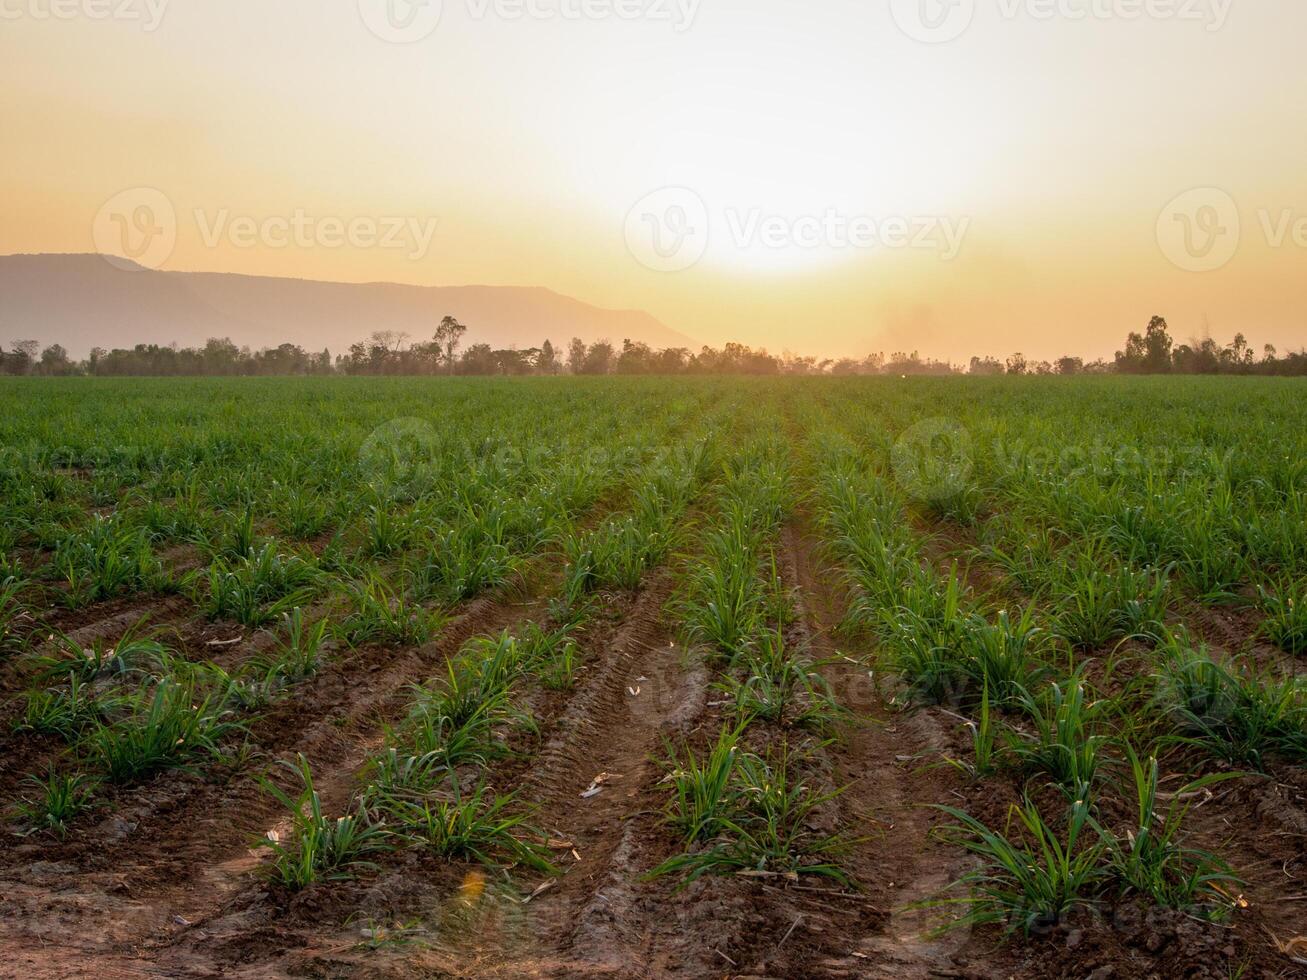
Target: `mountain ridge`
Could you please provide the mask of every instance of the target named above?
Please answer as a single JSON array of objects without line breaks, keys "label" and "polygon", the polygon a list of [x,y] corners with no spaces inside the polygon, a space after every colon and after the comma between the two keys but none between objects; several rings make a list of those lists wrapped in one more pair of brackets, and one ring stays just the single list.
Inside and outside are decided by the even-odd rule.
[{"label": "mountain ridge", "polygon": [[63,345],[73,357],[84,357],[92,347],[130,347],[140,343],[199,347],[210,337],[230,337],[233,342],[256,349],[290,342],[316,352],[325,347],[338,354],[378,330],[400,330],[415,340],[427,340],[443,315],[453,315],[469,326],[463,344],[488,343],[497,348],[534,348],[547,338],[557,346],[577,337],[588,343],[605,338],[618,345],[626,338],[656,347],[697,347],[698,343],[643,311],[606,309],[542,286],[494,286],[481,284],[430,286],[382,281],[353,282],[254,275],[234,272],[152,270],[116,257],[112,262],[96,253],[19,253],[0,256],[0,343],[29,338]]}]

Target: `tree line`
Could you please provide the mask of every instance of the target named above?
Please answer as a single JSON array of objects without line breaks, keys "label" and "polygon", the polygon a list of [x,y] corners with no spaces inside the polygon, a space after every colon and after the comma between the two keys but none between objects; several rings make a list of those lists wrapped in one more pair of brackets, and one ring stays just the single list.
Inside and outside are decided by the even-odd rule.
[{"label": "tree line", "polygon": [[688,374],[789,375],[930,375],[1237,374],[1307,375],[1307,350],[1280,354],[1268,343],[1258,356],[1240,333],[1225,347],[1210,339],[1175,345],[1164,318],[1155,315],[1142,333],[1132,331],[1112,361],[1091,361],[1068,355],[1052,361],[1031,361],[1019,352],[1005,358],[973,357],[964,365],[920,357],[917,352],[875,353],[862,358],[821,359],[784,352],[778,355],[732,342],[719,349],[657,348],[627,338],[619,348],[605,339],[588,344],[574,337],[564,349],[545,339],[539,347],[500,349],[484,342],[462,346],[468,327],[448,315],[436,327],[430,340],[412,341],[407,332],[379,330],[334,357],[328,349],[313,353],[291,343],[253,351],[224,338],[210,338],[203,347],[145,344],[110,350],[95,347],[85,360],[73,360],[59,343],[43,347],[35,340],[15,340],[9,350],[0,345],[0,373],[12,375],[167,376],[340,375],[643,375]]}]

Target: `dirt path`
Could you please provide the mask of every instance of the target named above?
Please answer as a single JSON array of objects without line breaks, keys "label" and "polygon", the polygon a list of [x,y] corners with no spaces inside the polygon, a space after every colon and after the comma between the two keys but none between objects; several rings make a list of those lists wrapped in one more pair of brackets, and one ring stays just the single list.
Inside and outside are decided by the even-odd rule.
[{"label": "dirt path", "polygon": [[843,828],[866,838],[851,853],[848,866],[863,887],[865,903],[856,917],[843,916],[844,930],[817,943],[823,957],[816,965],[828,974],[870,977],[923,978],[956,969],[955,955],[967,943],[967,934],[959,931],[934,940],[925,935],[937,918],[905,908],[942,890],[964,870],[962,860],[956,851],[930,841],[929,833],[939,816],[926,805],[947,800],[953,779],[947,770],[921,770],[946,747],[944,722],[934,712],[898,713],[884,701],[869,667],[870,652],[857,643],[837,643],[832,635],[842,617],[843,599],[834,572],[822,561],[809,525],[801,520],[785,529],[781,573],[798,606],[798,629],[815,661],[834,661],[827,674],[839,702],[858,716],[840,743],[830,748],[836,785],[846,787],[840,799]]},{"label": "dirt path", "polygon": [[524,908],[522,927],[503,946],[478,964],[477,976],[649,976],[657,973],[658,922],[648,915],[649,897],[664,889],[640,883],[640,875],[649,868],[650,842],[660,839],[657,809],[663,801],[655,786],[662,773],[654,760],[666,738],[684,734],[703,711],[707,689],[704,670],[685,667],[664,618],[663,608],[671,592],[671,575],[658,571],[585,673],[583,682],[552,725],[549,736],[522,781],[521,796],[540,805],[534,822],[570,846],[559,850],[565,872],[552,887]]}]

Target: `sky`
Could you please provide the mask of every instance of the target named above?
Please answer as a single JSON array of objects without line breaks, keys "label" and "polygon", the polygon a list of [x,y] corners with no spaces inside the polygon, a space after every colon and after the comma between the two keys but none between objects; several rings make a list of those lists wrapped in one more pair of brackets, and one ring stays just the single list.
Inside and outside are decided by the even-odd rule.
[{"label": "sky", "polygon": [[1107,357],[1154,314],[1166,316],[1177,340],[1244,333],[1253,345],[1307,346],[1307,3],[1289,0],[0,0],[0,252],[117,252],[152,267],[353,281],[544,286],[603,307],[645,310],[702,343],[738,342],[829,357],[906,350],[957,361],[974,354]]}]

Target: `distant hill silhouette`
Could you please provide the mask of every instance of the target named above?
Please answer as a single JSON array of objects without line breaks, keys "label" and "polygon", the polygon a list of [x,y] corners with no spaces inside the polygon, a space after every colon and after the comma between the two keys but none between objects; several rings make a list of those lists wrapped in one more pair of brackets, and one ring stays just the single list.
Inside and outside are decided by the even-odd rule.
[{"label": "distant hill silhouette", "polygon": [[441,317],[451,314],[470,327],[463,344],[486,342],[498,348],[536,348],[546,337],[557,345],[577,336],[588,343],[606,338],[619,347],[625,337],[657,347],[698,347],[697,343],[644,312],[602,309],[540,287],[470,286],[425,287],[390,283],[357,284],[231,274],[118,269],[96,254],[0,255],[0,346],[26,338],[63,345],[75,357],[82,357],[93,347],[130,347],[139,343],[201,345],[208,337],[230,337],[236,344],[256,349],[289,341],[315,352],[327,347],[336,355],[376,330],[406,330],[414,340],[428,340]]}]

